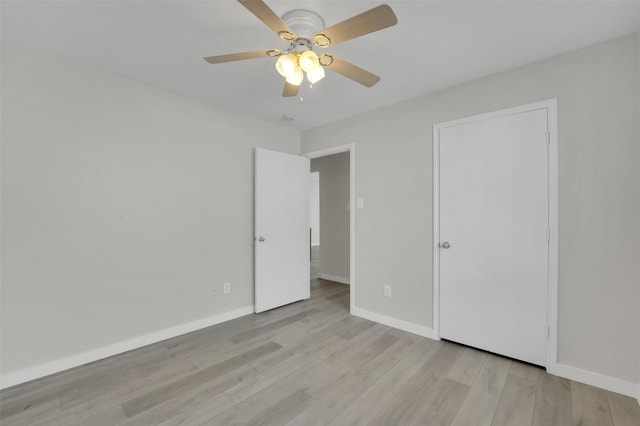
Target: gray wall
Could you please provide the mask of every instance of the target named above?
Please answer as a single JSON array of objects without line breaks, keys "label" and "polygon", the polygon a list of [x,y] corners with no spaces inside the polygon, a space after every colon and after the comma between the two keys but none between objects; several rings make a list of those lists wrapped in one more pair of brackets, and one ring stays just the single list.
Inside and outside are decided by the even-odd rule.
[{"label": "gray wall", "polygon": [[[364,209],[355,210],[355,307],[427,327],[432,326],[432,125],[437,123],[556,97],[559,104],[559,363],[631,382],[639,382],[640,328],[638,306],[640,295],[640,183],[638,118],[639,68],[638,34],[628,36],[490,76],[303,133],[302,152],[308,152],[351,142],[355,143],[355,196],[364,198]],[[382,288],[384,284],[393,284],[393,298],[384,298]]]},{"label": "gray wall", "polygon": [[349,153],[347,152],[311,159],[311,171],[318,171],[320,176],[320,248],[319,275],[331,275],[349,280],[350,275],[350,229],[349,205],[350,187],[349,176],[350,158]]},{"label": "gray wall", "polygon": [[[230,114],[189,99],[110,75],[60,62],[2,44],[2,234],[1,367],[4,374],[253,304],[253,150],[256,146],[294,153],[299,152],[299,134],[255,120]],[[232,282],[232,293],[222,295],[222,282]]]}]

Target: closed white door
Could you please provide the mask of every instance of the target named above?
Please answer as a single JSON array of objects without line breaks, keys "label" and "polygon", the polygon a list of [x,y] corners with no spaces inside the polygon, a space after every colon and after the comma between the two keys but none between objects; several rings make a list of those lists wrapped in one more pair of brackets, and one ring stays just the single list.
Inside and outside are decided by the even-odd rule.
[{"label": "closed white door", "polygon": [[255,311],[260,312],[310,297],[309,228],[309,160],[299,156],[262,149],[256,149],[255,154]]},{"label": "closed white door", "polygon": [[549,225],[548,154],[548,127],[547,108],[482,119],[439,129],[439,224],[440,246],[439,250],[440,290],[440,337],[539,365],[547,365],[547,292],[549,264],[548,229]]}]

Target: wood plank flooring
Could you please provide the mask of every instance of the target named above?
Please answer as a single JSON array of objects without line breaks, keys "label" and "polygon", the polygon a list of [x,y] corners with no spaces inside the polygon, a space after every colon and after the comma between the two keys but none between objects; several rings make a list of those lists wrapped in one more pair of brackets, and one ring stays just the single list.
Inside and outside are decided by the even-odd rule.
[{"label": "wood plank flooring", "polygon": [[311,299],[260,314],[247,316],[2,391],[0,395],[0,418],[2,426],[23,425],[259,425],[517,425],[587,425],[640,426],[640,409],[634,399],[549,375],[543,369],[445,341],[434,341],[348,315],[349,286],[314,279]]}]

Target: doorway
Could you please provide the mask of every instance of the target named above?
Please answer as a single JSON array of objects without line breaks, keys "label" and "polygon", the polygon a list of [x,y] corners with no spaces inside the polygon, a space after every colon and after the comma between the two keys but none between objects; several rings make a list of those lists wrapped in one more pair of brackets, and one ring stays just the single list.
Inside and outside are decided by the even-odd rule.
[{"label": "doorway", "polygon": [[[310,231],[311,248],[311,277],[316,271],[318,279],[350,285],[350,310],[353,310],[355,284],[353,262],[354,217],[353,208],[354,156],[353,144],[302,154],[311,160],[310,172],[318,172],[318,185],[319,201],[318,210],[319,234],[315,242],[320,244],[313,246],[313,225]],[[310,179],[310,188],[315,184]],[[313,212],[311,212],[310,223],[313,219]]]},{"label": "doorway", "polygon": [[551,100],[481,115],[434,126],[434,304],[434,325],[440,337],[546,367],[555,363],[557,280],[557,168],[556,101]]},{"label": "doorway", "polygon": [[[312,259],[317,256],[318,278],[344,284],[349,284],[349,193],[349,151],[316,158],[310,160],[310,171],[319,177],[318,194],[318,237],[314,246],[314,230],[312,225]],[[311,197],[311,221],[315,217],[313,213],[314,201]],[[315,182],[311,182],[311,193],[315,186]]]}]

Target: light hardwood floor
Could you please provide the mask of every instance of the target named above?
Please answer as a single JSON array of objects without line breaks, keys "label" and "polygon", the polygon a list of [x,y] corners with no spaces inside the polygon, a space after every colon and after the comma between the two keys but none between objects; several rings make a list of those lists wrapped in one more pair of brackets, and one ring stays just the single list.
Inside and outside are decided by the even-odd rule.
[{"label": "light hardwood floor", "polygon": [[320,425],[551,425],[640,425],[640,409],[634,399],[549,375],[539,368],[445,341],[434,341],[348,315],[349,290],[347,286],[316,279],[312,285],[312,298],[258,315],[251,315],[2,391],[0,411],[2,425],[229,425],[233,424]]}]

